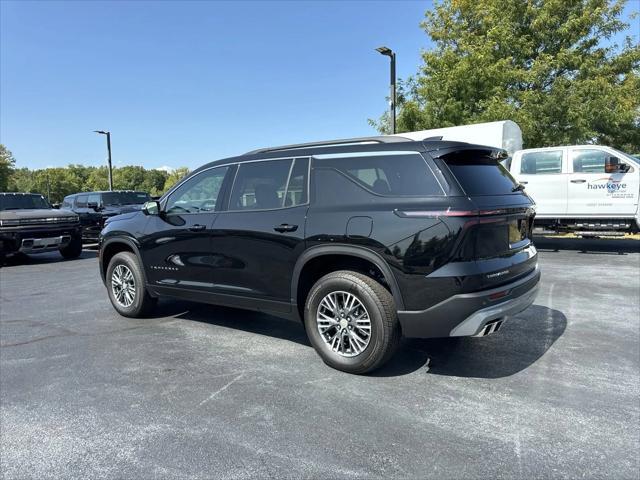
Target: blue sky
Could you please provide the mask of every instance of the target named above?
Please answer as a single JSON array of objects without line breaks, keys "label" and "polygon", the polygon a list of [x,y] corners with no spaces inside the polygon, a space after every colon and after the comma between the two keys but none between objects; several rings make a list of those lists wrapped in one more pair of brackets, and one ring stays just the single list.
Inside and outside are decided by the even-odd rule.
[{"label": "blue sky", "polygon": [[[325,1],[318,2],[118,1],[29,1],[23,2],[0,0],[0,139],[15,155],[19,167],[40,168],[78,163],[100,166],[106,159],[105,138],[91,132],[96,129],[112,130],[114,164],[125,165],[196,167],[208,161],[265,146],[313,140],[375,134],[366,118],[376,118],[387,108],[388,80],[388,59],[374,52],[376,46],[388,45],[398,53],[398,77],[414,75],[420,63],[420,50],[430,46],[419,24],[431,1],[353,2]],[[631,0],[627,11],[639,1]]]}]

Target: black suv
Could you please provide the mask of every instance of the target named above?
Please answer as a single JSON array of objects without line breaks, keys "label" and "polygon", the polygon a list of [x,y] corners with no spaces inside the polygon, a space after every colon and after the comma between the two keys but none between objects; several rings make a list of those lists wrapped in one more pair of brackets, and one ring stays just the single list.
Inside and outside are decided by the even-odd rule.
[{"label": "black suv", "polygon": [[302,319],[311,344],[327,364],[350,373],[364,373],[379,367],[391,356],[401,337],[484,336],[498,331],[505,316],[522,311],[534,301],[540,276],[535,248],[530,238],[535,205],[499,162],[507,153],[484,146],[436,140],[412,141],[395,135],[296,145],[257,150],[244,155],[207,164],[190,174],[157,202],[148,202],[142,211],[108,220],[100,240],[100,269],[113,306],[121,315],[135,317],[146,314],[160,295],[266,312],[286,317]]},{"label": "black suv", "polygon": [[66,212],[53,209],[46,199],[41,194],[0,192],[0,266],[6,256],[18,253],[28,254],[59,250],[64,258],[77,258],[82,252],[81,230],[78,216],[70,212]]},{"label": "black suv", "polygon": [[107,218],[124,213],[140,210],[145,203],[151,199],[148,193],[139,191],[119,190],[117,191],[102,191],[78,193],[65,197],[59,208],[72,211],[79,216],[82,227],[82,238],[87,242],[97,242],[101,231]]}]

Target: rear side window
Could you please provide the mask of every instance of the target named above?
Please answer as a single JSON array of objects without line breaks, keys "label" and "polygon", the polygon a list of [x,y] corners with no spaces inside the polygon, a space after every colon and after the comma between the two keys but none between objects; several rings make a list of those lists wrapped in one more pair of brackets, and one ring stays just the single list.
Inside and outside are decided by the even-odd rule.
[{"label": "rear side window", "polygon": [[449,168],[467,195],[498,195],[516,193],[515,188],[518,184],[505,167],[497,159],[490,157],[485,150],[465,150],[446,155],[442,158]]},{"label": "rear side window", "polygon": [[321,155],[313,162],[317,169],[331,169],[345,177],[352,182],[371,193],[382,196],[426,196],[443,195],[443,191],[428,165],[420,154],[410,153],[409,154],[370,156],[353,157],[325,158]]},{"label": "rear side window", "polygon": [[521,174],[558,174],[562,173],[562,164],[563,150],[558,150],[556,151],[544,151],[524,153],[521,160]]},{"label": "rear side window", "polygon": [[301,205],[307,203],[309,160],[308,158],[297,158],[294,162],[286,192],[285,201],[285,207]]},{"label": "rear side window", "polygon": [[292,160],[283,160],[263,161],[240,164],[233,186],[228,210],[262,210],[280,208],[284,206],[287,182],[292,165]]}]

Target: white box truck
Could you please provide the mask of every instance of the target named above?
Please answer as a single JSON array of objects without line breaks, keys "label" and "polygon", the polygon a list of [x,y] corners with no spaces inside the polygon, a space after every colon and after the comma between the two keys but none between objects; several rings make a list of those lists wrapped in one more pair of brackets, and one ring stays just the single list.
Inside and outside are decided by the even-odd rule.
[{"label": "white box truck", "polygon": [[483,123],[426,130],[402,133],[396,135],[414,140],[421,141],[427,138],[436,138],[441,137],[442,140],[451,141],[457,141],[489,146],[496,148],[502,148],[512,155],[523,147],[522,140],[522,133],[520,127],[513,121],[508,120],[502,121]]}]

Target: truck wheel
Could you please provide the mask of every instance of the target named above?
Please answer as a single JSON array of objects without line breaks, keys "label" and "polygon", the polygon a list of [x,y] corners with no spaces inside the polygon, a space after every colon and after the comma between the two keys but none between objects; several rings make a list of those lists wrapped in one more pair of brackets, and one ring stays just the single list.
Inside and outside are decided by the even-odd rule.
[{"label": "truck wheel", "polygon": [[81,237],[72,237],[70,242],[64,247],[59,250],[62,256],[66,259],[73,259],[77,258],[81,255],[82,251],[82,242]]},{"label": "truck wheel", "polygon": [[149,295],[145,287],[144,278],[142,271],[137,258],[132,252],[120,252],[112,258],[107,269],[106,278],[106,283],[109,297],[113,306],[120,315],[127,317],[139,318],[144,316],[150,312],[157,303],[157,299]]},{"label": "truck wheel", "polygon": [[327,365],[349,373],[360,374],[366,373],[382,366],[393,354],[398,345],[401,334],[394,300],[391,294],[380,284],[366,275],[350,271],[337,271],[323,276],[312,288],[305,303],[304,320],[307,333],[311,344]]}]

